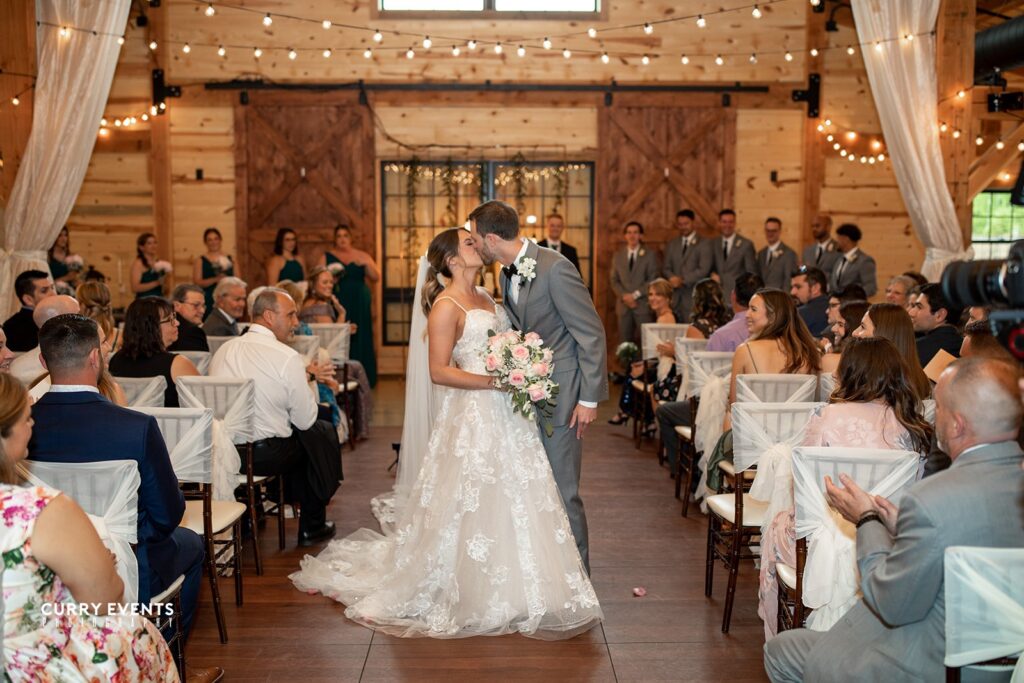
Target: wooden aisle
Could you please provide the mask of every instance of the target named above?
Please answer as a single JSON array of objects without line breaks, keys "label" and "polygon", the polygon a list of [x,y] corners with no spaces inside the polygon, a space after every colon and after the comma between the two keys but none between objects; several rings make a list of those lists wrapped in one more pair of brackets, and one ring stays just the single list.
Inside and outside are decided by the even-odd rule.
[{"label": "wooden aisle", "polygon": [[[636,452],[626,427],[613,427],[604,422],[613,409],[610,401],[602,406],[601,418],[587,438],[582,487],[590,524],[593,580],[605,614],[603,626],[567,642],[542,642],[515,636],[453,640],[400,639],[380,635],[346,621],[341,604],[297,592],[287,578],[305,552],[295,546],[296,523],[289,519],[288,549],[278,552],[274,524],[261,533],[265,575],[256,577],[250,552],[245,553],[244,606],[236,608],[230,581],[221,581],[230,641],[220,645],[206,583],[187,655],[190,666],[223,666],[226,681],[624,681],[763,681],[762,626],[756,614],[756,572],[750,564],[742,567],[730,635],[720,633],[726,574],[717,566],[714,596],[709,601],[703,594],[707,519],[696,513],[683,520],[666,470],[658,466],[651,443]],[[391,486],[392,476],[385,471],[400,433],[401,391],[398,381],[385,379],[377,389],[378,419],[369,441],[344,454],[346,478],[329,511],[342,536],[362,526],[375,527],[368,500]],[[633,587],[646,587],[646,598],[633,597]]]}]

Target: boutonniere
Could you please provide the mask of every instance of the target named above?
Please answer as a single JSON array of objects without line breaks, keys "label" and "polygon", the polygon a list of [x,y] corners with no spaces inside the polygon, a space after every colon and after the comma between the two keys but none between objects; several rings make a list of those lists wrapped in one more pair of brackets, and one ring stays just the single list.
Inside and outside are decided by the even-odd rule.
[{"label": "boutonniere", "polygon": [[846,259],[848,263],[852,263],[858,259],[859,255],[860,254],[853,254]]},{"label": "boutonniere", "polygon": [[642,247],[638,252],[639,257],[640,256],[644,256],[646,252],[645,251]]},{"label": "boutonniere", "polygon": [[532,281],[536,276],[535,267],[536,269],[536,260],[529,257],[522,257],[517,264],[517,272],[520,277],[520,285],[527,281]]}]

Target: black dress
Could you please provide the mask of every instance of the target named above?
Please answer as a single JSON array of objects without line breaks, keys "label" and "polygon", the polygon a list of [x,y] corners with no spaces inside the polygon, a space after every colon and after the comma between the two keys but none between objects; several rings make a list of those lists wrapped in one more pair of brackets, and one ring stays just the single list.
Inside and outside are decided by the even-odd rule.
[{"label": "black dress", "polygon": [[121,350],[111,358],[109,364],[110,373],[115,377],[126,377],[139,378],[163,376],[168,384],[165,392],[164,407],[179,407],[179,400],[175,385],[171,375],[171,367],[176,355],[165,351],[152,356],[133,359],[129,357]]}]

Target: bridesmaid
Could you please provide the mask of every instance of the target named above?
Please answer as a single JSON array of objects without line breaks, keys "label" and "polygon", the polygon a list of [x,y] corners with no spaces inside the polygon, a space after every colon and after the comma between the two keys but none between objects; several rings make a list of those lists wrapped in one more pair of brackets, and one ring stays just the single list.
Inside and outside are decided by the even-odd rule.
[{"label": "bridesmaid", "polygon": [[205,298],[207,315],[214,310],[213,293],[217,283],[225,277],[230,276],[242,277],[238,272],[231,256],[222,252],[222,236],[218,229],[213,226],[204,230],[203,239],[207,252],[194,262],[193,275],[193,281],[203,289]]},{"label": "bridesmaid", "polygon": [[374,354],[370,291],[366,281],[378,282],[381,276],[379,269],[368,253],[352,247],[350,227],[339,223],[334,230],[334,246],[325,252],[320,265],[329,266],[333,263],[339,263],[344,266],[344,270],[337,279],[335,287],[335,295],[348,312],[348,320],[357,326],[351,342],[351,357],[361,362],[365,367],[371,386],[376,384],[376,363]]},{"label": "bridesmaid", "polygon": [[65,282],[69,287],[74,287],[78,278],[78,269],[72,270],[66,261],[72,254],[69,244],[69,233],[68,226],[63,226],[56,240],[48,252],[48,264],[53,279],[55,283]]},{"label": "bridesmaid", "polygon": [[267,284],[271,285],[284,280],[300,283],[305,280],[305,268],[302,258],[298,252],[298,241],[296,232],[290,228],[283,227],[278,230],[275,240],[274,255],[266,262],[266,272]]},{"label": "bridesmaid", "polygon": [[157,271],[154,267],[158,259],[158,242],[156,236],[151,233],[142,233],[137,240],[137,256],[131,267],[131,287],[137,298],[156,296],[163,296],[164,274]]}]

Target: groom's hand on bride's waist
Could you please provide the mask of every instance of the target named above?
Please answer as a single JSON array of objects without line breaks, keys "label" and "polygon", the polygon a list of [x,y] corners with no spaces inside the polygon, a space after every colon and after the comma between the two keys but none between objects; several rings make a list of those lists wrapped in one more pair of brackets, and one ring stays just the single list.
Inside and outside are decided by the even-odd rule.
[{"label": "groom's hand on bride's waist", "polygon": [[586,427],[596,419],[597,413],[596,407],[589,407],[578,403],[575,407],[569,425],[570,428],[576,427],[576,435],[578,439],[582,438]]}]

